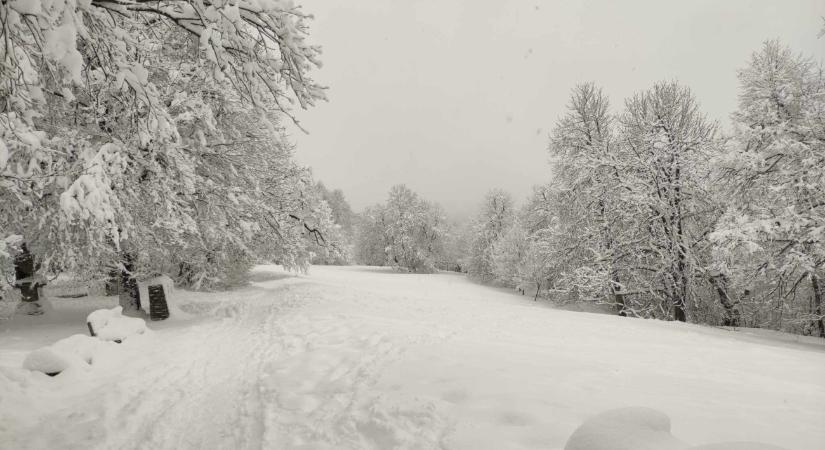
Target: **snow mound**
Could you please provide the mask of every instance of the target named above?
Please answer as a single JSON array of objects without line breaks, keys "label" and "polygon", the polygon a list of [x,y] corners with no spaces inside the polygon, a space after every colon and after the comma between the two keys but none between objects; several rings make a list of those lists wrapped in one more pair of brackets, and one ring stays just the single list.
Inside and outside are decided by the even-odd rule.
[{"label": "snow mound", "polygon": [[57,352],[50,347],[44,347],[33,351],[27,356],[23,363],[23,368],[29,370],[42,372],[48,374],[57,374],[71,367],[74,362],[74,358],[71,358]]},{"label": "snow mound", "polygon": [[37,371],[52,375],[59,373],[71,368],[86,369],[92,364],[94,356],[105,343],[93,337],[77,334],[56,342],[52,345],[34,350],[26,357],[23,363],[23,368],[28,370]]},{"label": "snow mound", "polygon": [[147,329],[144,319],[123,316],[121,305],[111,309],[103,309],[94,311],[88,315],[87,320],[95,334],[98,338],[107,341],[121,341],[131,336],[136,335],[144,334]]},{"label": "snow mound", "polygon": [[787,450],[777,446],[752,442],[728,442],[689,446],[672,435],[670,418],[664,413],[647,407],[629,407],[606,411],[587,420],[573,432],[563,450]]},{"label": "snow mound", "polygon": [[670,450],[683,449],[687,446],[670,433],[671,425],[669,417],[660,411],[643,407],[627,407],[604,412],[587,420],[573,432],[563,450]]},{"label": "snow mound", "polygon": [[722,442],[724,443],[708,444],[699,446],[691,447],[687,450],[788,450],[784,448],[772,445],[752,442]]}]

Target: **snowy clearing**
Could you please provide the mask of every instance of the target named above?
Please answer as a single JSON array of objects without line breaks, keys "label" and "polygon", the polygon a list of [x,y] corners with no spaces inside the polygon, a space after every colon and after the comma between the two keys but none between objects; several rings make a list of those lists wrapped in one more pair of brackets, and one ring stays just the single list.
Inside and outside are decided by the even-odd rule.
[{"label": "snowy clearing", "polygon": [[96,356],[88,370],[68,371],[53,378],[21,368],[29,352],[75,334],[86,334],[85,316],[95,309],[114,307],[116,298],[54,299],[54,311],[45,317],[26,317],[0,323],[0,448],[440,448],[473,449],[563,448],[571,434],[588,418],[614,408],[641,406],[661,411],[670,418],[672,435],[691,446],[727,441],[756,441],[797,450],[818,450],[825,437],[825,347],[820,340],[751,331],[734,331],[670,322],[638,320],[555,309],[507,291],[476,285],[455,274],[413,275],[366,267],[313,267],[308,276],[293,276],[274,266],[257,267],[250,287],[227,293],[198,294],[179,291],[177,301],[187,316],[148,324],[152,332],[134,336]]}]

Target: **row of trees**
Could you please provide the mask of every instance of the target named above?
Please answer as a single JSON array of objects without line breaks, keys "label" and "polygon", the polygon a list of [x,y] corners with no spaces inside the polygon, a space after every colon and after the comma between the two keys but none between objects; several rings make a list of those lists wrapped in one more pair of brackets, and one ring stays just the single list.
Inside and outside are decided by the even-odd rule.
[{"label": "row of trees", "polygon": [[553,173],[552,182],[535,190],[527,204],[517,212],[510,197],[499,191],[490,192],[474,225],[466,269],[472,277],[519,287],[538,286],[537,290],[559,299],[592,301],[610,305],[621,315],[718,324],[768,327],[825,336],[822,302],[825,261],[825,78],[821,67],[776,42],[767,42],[739,74],[741,85],[739,108],[733,115],[734,127],[728,136],[704,116],[690,90],[674,82],[659,83],[625,101],[623,111],[614,114],[607,96],[591,82],[573,88],[567,114],[557,122],[550,140]]},{"label": "row of trees", "polygon": [[33,0],[0,3],[0,271],[19,289],[25,312],[39,314],[37,288],[50,273],[69,272],[92,280],[114,272],[123,279],[125,306],[135,306],[135,278],[154,272],[170,273],[183,285],[198,288],[219,287],[240,281],[254,261],[277,261],[292,269],[304,269],[314,256],[347,251],[336,242],[340,232],[322,190],[317,189],[309,171],[295,163],[281,121],[292,120],[292,107],[305,108],[324,98],[324,89],[310,78],[310,70],[319,65],[319,49],[306,41],[308,15],[292,3],[275,0],[166,0],[147,2],[107,0],[44,2]]}]

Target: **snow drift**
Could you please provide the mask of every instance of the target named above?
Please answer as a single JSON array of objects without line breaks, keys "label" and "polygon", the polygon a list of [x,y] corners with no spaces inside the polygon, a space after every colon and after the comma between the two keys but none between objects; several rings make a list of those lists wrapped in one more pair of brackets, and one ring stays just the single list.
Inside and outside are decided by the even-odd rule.
[{"label": "snow drift", "polygon": [[93,337],[77,334],[58,341],[51,345],[34,350],[26,358],[23,363],[23,368],[28,370],[37,371],[51,375],[59,374],[69,369],[86,370],[93,364],[95,356],[100,352],[102,348],[110,344]]},{"label": "snow drift", "polygon": [[105,309],[97,310],[88,315],[87,322],[97,337],[102,340],[119,342],[131,336],[145,333],[147,329],[144,319],[123,316],[121,305],[111,309]]},{"label": "snow drift", "polygon": [[786,450],[776,446],[751,442],[724,442],[690,447],[672,435],[670,418],[664,412],[644,407],[627,407],[607,411],[588,419],[572,434],[563,450]]}]

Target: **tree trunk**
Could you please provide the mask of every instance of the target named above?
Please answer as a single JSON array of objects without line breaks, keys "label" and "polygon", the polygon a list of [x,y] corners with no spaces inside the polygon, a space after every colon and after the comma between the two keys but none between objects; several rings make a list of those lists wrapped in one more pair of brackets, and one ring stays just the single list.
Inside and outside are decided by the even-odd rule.
[{"label": "tree trunk", "polygon": [[35,260],[35,256],[28,250],[27,246],[24,242],[20,248],[20,252],[14,257],[15,281],[15,286],[20,292],[20,297],[21,301],[17,309],[19,313],[29,315],[42,315],[44,312],[40,299],[40,294],[39,289],[42,284],[37,277],[38,266]]},{"label": "tree trunk", "polygon": [[133,274],[135,269],[134,258],[130,253],[124,253],[119,278],[120,282],[119,291],[119,303],[124,312],[135,312],[141,309],[139,287],[136,279]]},{"label": "tree trunk", "polygon": [[541,286],[541,283],[539,282],[537,282],[537,290],[534,298],[534,302],[535,300],[536,302],[539,295]]},{"label": "tree trunk", "polygon": [[725,311],[722,324],[724,326],[731,326],[735,327],[740,326],[740,315],[735,303],[730,297],[727,290],[727,278],[724,274],[718,273],[710,276],[709,280],[711,284],[716,291],[720,302]]},{"label": "tree trunk", "polygon": [[625,310],[625,304],[624,295],[621,291],[621,287],[619,277],[618,279],[618,274],[614,271],[612,278],[611,288],[613,296],[614,304],[616,306],[619,316],[623,317],[627,317],[627,313]]},{"label": "tree trunk", "polygon": [[687,292],[688,286],[686,256],[685,250],[682,244],[682,225],[680,220],[677,228],[680,240],[677,244],[678,253],[677,258],[677,263],[675,280],[677,283],[677,289],[674,304],[674,319],[682,322],[686,322],[686,312],[685,310],[687,298]]},{"label": "tree trunk", "polygon": [[678,294],[673,297],[673,319],[679,321],[686,322],[685,301],[684,297]]},{"label": "tree trunk", "polygon": [[819,337],[825,337],[825,318],[823,318],[822,309],[822,290],[820,284],[818,275],[814,273],[811,276],[811,280],[813,292],[814,309],[813,313],[819,317],[816,321],[819,331]]},{"label": "tree trunk", "polygon": [[107,273],[107,277],[104,284],[105,295],[110,296],[119,295],[120,275],[121,271],[117,268],[111,268]]}]

